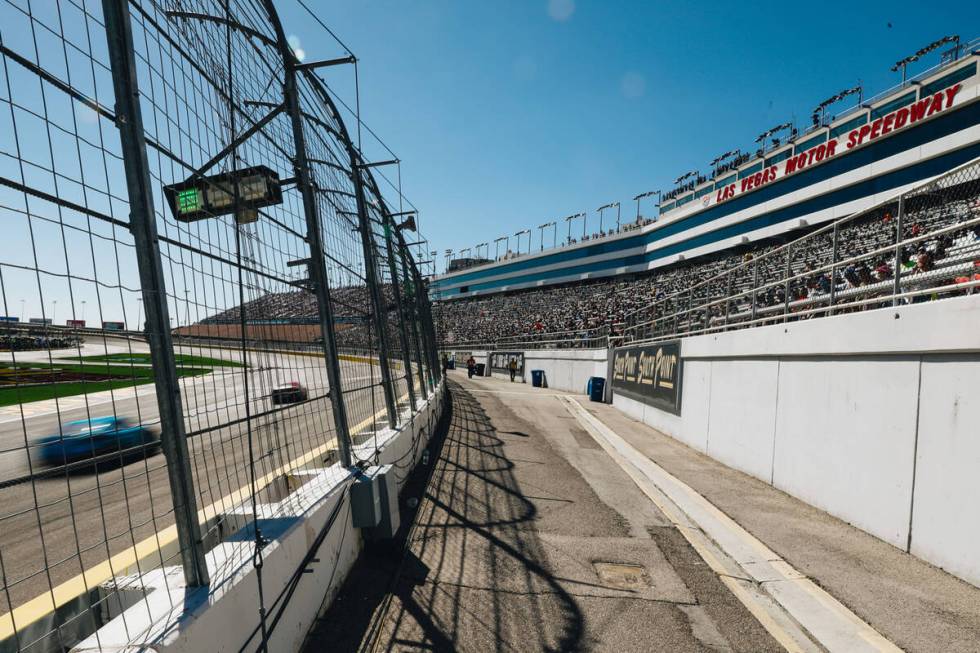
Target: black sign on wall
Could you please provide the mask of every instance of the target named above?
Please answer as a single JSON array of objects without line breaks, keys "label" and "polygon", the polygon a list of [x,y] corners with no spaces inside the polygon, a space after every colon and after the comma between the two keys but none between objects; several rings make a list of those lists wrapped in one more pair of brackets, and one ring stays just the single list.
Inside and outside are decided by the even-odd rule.
[{"label": "black sign on wall", "polygon": [[680,416],[682,381],[682,365],[680,340],[655,344],[620,348],[614,350],[612,385],[614,395],[618,394]]},{"label": "black sign on wall", "polygon": [[495,351],[490,353],[490,366],[492,371],[509,372],[509,363],[512,358],[517,362],[517,375],[523,377],[524,375],[524,352],[517,352]]}]

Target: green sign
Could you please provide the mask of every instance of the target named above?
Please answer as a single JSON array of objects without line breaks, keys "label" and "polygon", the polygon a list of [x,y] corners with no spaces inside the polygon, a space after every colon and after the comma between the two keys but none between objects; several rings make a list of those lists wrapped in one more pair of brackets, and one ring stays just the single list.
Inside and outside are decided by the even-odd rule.
[{"label": "green sign", "polygon": [[196,212],[203,208],[200,189],[194,188],[178,191],[176,199],[178,213],[182,214]]}]

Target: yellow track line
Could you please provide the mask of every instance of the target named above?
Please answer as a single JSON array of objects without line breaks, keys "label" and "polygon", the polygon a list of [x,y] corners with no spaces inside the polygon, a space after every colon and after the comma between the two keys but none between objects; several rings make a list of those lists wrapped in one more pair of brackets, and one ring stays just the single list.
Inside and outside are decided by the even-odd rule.
[{"label": "yellow track line", "polygon": [[[127,573],[138,564],[177,540],[176,525],[171,525],[100,563],[21,605],[0,617],[0,641],[13,636],[15,632],[14,625],[21,629],[43,618],[53,611],[103,583],[114,576]],[[232,492],[198,511],[199,523],[206,523],[210,518],[223,512],[227,507],[238,505],[251,496],[251,489],[249,484]],[[281,475],[289,472],[318,458],[333,447],[322,445],[256,480],[256,492],[260,491]],[[381,410],[351,428],[351,434],[358,434],[387,411]],[[405,400],[407,393],[398,400]]]}]

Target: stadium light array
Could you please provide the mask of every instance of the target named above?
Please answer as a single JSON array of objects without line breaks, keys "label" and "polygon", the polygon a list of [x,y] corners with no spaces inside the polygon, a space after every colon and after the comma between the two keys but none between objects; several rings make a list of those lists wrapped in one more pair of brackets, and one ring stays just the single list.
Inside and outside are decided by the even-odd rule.
[{"label": "stadium light array", "polygon": [[863,92],[863,88],[860,84],[856,86],[842,91],[826,99],[816,106],[813,111],[812,119],[814,127],[823,126],[824,122],[826,106],[827,107],[845,98],[855,94],[859,96],[858,104],[862,104]]},{"label": "stadium light array", "polygon": [[939,48],[948,43],[954,43],[953,56],[954,61],[958,59],[959,51],[960,39],[958,35],[948,35],[920,49],[914,53],[895,63],[890,70],[895,73],[900,69],[902,72],[902,83],[904,84],[907,80],[907,68],[908,64],[917,61],[923,56]]},{"label": "stadium light array", "polygon": [[641,216],[640,211],[640,201],[643,199],[654,195],[661,196],[661,190],[653,190],[638,194],[633,198],[637,205],[636,218],[638,222]]}]

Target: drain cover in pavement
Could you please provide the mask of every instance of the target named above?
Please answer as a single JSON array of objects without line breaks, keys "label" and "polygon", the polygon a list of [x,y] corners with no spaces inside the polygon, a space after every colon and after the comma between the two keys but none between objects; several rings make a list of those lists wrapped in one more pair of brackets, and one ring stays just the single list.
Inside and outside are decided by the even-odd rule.
[{"label": "drain cover in pavement", "polygon": [[603,562],[593,562],[598,577],[605,585],[619,589],[630,590],[639,590],[650,586],[650,580],[643,566],[623,563]]}]

